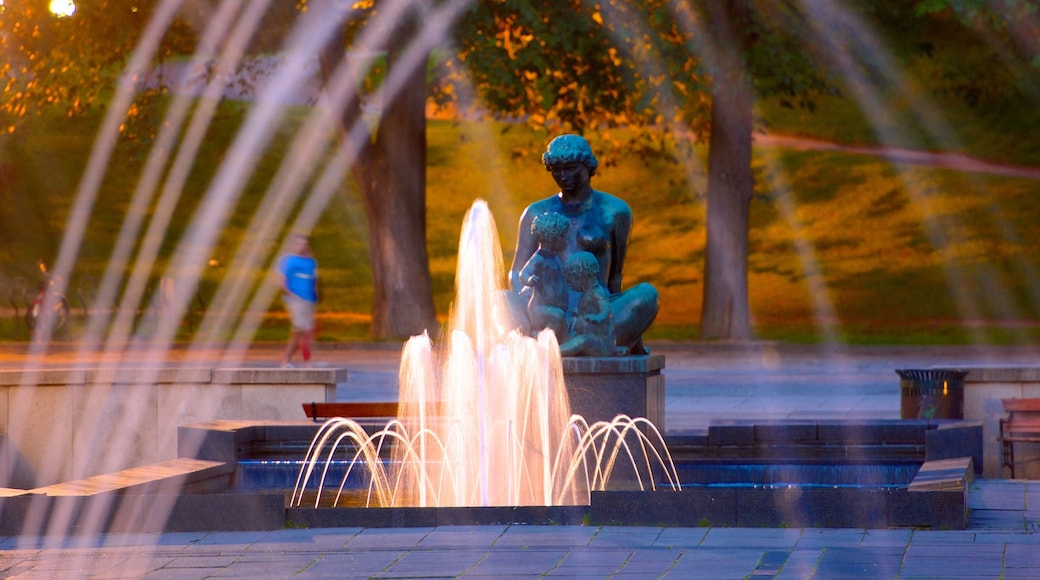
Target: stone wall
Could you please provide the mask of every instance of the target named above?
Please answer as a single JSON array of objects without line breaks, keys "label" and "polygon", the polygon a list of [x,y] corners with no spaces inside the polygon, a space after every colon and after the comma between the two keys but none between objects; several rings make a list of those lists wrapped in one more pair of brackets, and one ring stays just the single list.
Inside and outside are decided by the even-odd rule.
[{"label": "stone wall", "polygon": [[[999,439],[1000,431],[999,420],[1007,416],[1001,402],[1001,398],[1040,398],[1040,367],[964,367],[968,372],[964,381],[964,419],[981,421],[983,426],[983,452],[984,458],[983,475],[987,478],[1010,478],[1009,470],[1001,468],[1002,458],[1002,447]],[[1016,478],[1040,479],[1040,444],[1015,443]]]},{"label": "stone wall", "polygon": [[0,371],[0,488],[30,489],[177,458],[177,427],[184,424],[218,420],[264,420],[281,421],[304,420],[301,403],[316,401],[335,401],[336,384],[346,382],[347,369],[144,368],[140,369],[81,369],[21,371]]}]

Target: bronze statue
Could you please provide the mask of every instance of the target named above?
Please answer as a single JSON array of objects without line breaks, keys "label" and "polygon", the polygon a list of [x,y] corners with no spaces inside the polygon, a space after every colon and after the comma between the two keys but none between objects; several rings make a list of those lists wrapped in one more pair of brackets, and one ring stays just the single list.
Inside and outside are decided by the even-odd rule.
[{"label": "bronze statue", "polygon": [[534,335],[541,329],[551,328],[561,340],[565,337],[567,328],[568,290],[559,256],[566,249],[569,220],[560,214],[547,213],[535,217],[531,226],[531,235],[538,244],[538,248],[520,271],[519,278],[524,285],[521,294],[530,294],[527,309],[528,318]]},{"label": "bronze statue", "polygon": [[573,254],[568,258],[563,270],[564,276],[568,285],[581,293],[577,306],[569,311],[569,324],[567,338],[560,346],[561,356],[608,356],[629,354],[627,348],[617,346],[610,303],[610,295],[599,280],[599,262],[590,252],[580,251]]},{"label": "bronze statue", "polygon": [[[599,265],[598,281],[608,292],[616,344],[632,354],[645,354],[641,336],[655,319],[659,306],[658,293],[652,285],[644,282],[622,291],[622,273],[632,221],[632,214],[629,205],[618,197],[592,189],[590,181],[599,165],[588,142],[579,135],[562,135],[552,140],[542,158],[544,165],[560,188],[560,192],[530,205],[521,216],[517,244],[509,276],[512,293],[518,297],[526,284],[521,275],[522,269],[536,253],[539,243],[532,232],[535,219],[544,214],[559,214],[568,220],[566,246],[556,255],[563,264],[576,252],[589,252]],[[576,309],[583,291],[569,288],[567,310]],[[566,343],[570,336],[559,336],[561,344]]]}]

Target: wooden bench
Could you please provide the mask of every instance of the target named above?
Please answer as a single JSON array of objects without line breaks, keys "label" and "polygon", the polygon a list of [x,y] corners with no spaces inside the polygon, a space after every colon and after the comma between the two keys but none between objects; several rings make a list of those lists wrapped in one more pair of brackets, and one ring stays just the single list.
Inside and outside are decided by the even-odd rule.
[{"label": "wooden bench", "polygon": [[1040,443],[1040,398],[1005,398],[1000,400],[1008,417],[1000,420],[1000,438],[1003,448],[1003,460],[1002,467],[1008,467],[1010,471],[1010,478],[1015,479],[1014,443],[1018,442],[1035,443]]},{"label": "wooden bench", "polygon": [[335,417],[352,418],[389,418],[396,417],[398,412],[398,402],[312,402],[301,404],[307,417],[312,419],[316,422]]}]

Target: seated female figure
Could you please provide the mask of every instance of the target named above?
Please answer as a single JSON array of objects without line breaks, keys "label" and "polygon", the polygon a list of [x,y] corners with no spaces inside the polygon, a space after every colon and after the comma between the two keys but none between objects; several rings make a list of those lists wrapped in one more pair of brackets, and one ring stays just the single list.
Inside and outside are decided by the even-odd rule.
[{"label": "seated female figure", "polygon": [[[566,247],[557,255],[563,263],[574,253],[584,251],[591,253],[599,263],[599,281],[609,293],[617,345],[625,348],[632,354],[645,354],[641,336],[656,317],[659,307],[658,293],[651,284],[641,283],[627,289],[622,290],[622,274],[632,222],[631,208],[621,198],[591,188],[591,177],[595,174],[598,163],[587,141],[578,135],[563,135],[551,140],[542,160],[560,189],[557,194],[531,204],[521,215],[517,243],[509,276],[512,293],[518,296],[524,286],[519,272],[537,250],[538,244],[530,232],[534,217],[548,213],[561,214],[569,220]],[[568,308],[576,308],[581,292],[571,289]]]}]

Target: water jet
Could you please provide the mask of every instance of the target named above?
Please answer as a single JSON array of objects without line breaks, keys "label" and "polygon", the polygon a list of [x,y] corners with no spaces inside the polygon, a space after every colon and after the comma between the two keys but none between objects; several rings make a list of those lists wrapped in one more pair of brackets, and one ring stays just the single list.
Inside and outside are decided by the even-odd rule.
[{"label": "water jet", "polygon": [[[589,420],[571,410],[570,396],[576,386],[565,381],[561,350],[554,330],[545,327],[534,338],[523,335],[506,291],[495,222],[485,202],[477,199],[462,224],[452,321],[445,333],[450,340],[439,357],[427,335],[413,337],[404,345],[399,375],[398,417],[373,435],[349,418],[331,419],[322,426],[307,453],[291,502],[300,506],[308,483],[315,477],[318,483],[313,506],[320,505],[332,459],[340,445],[350,445],[357,468],[365,470],[370,491],[364,505],[431,507],[587,505],[589,491],[606,489],[618,464],[626,466],[624,479],[640,490],[656,489],[660,474],[673,488],[679,485],[660,431],[649,418],[625,415],[624,400],[599,391],[603,416]],[[337,505],[344,483],[330,482],[336,492],[331,504]],[[391,461],[383,463],[380,451],[391,448]],[[351,462],[342,481],[354,470]]]}]

